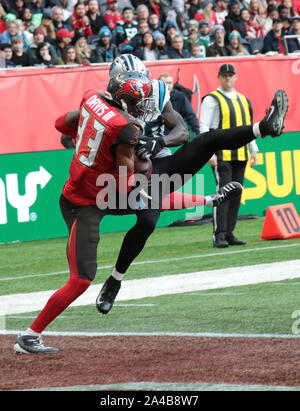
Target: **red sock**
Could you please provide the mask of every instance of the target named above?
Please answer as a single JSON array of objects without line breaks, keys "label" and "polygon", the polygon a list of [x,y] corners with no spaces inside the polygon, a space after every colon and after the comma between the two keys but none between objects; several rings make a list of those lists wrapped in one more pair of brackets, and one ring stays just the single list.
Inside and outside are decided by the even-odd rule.
[{"label": "red sock", "polygon": [[68,245],[68,259],[70,271],[70,278],[68,282],[51,296],[46,305],[30,327],[34,331],[40,333],[44,330],[49,323],[50,323],[60,314],[75,300],[89,287],[91,281],[79,277],[78,272],[76,254],[76,242],[77,220],[75,220],[70,233]]},{"label": "red sock", "polygon": [[40,333],[45,329],[47,325],[51,322],[60,314],[75,300],[89,287],[90,281],[86,279],[82,279],[78,277],[71,277],[69,281],[61,288],[54,293],[50,298],[44,308],[35,320],[30,327],[34,331]]},{"label": "red sock", "polygon": [[186,208],[190,208],[198,206],[203,206],[206,204],[206,200],[204,196],[195,195],[178,192],[172,192],[164,197],[162,203],[162,211],[177,210]]}]

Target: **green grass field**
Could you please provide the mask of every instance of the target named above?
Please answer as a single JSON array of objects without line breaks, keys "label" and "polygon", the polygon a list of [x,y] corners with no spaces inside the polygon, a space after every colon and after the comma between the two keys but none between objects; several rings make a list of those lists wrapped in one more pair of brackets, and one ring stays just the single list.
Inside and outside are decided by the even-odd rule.
[{"label": "green grass field", "polygon": [[[299,309],[300,274],[298,279],[211,290],[191,292],[117,302],[108,316],[100,316],[94,306],[94,302],[87,306],[69,308],[46,329],[51,331],[104,332],[171,332],[204,333],[291,334],[292,313]],[[141,254],[126,274],[127,280],[202,271],[299,259],[300,239],[284,241],[260,241],[260,235],[264,219],[239,221],[236,231],[237,236],[248,241],[246,247],[234,247],[224,250],[213,249],[211,238],[212,227],[208,225],[179,228],[160,228],[155,231]],[[62,286],[68,279],[68,267],[65,253],[66,239],[57,239],[5,245],[0,245],[0,295],[32,292],[56,289]],[[99,269],[94,284],[101,283],[110,275],[122,241],[124,233],[102,234],[98,254]],[[13,330],[24,329],[30,324],[37,312],[6,316],[6,328]]]}]

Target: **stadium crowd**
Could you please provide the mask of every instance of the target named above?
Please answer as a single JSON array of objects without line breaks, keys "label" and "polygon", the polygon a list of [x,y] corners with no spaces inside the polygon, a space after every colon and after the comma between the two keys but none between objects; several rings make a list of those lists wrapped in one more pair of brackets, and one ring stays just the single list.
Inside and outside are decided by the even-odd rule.
[{"label": "stadium crowd", "polygon": [[56,65],[70,65],[112,62],[115,57],[124,53],[131,53],[145,61],[188,58],[199,58],[225,56],[239,56],[263,54],[273,55],[286,53],[283,39],[286,34],[299,35],[299,38],[287,39],[288,53],[300,51],[300,0],[223,0],[35,0],[0,0],[0,67],[7,68],[30,66],[49,67]]}]

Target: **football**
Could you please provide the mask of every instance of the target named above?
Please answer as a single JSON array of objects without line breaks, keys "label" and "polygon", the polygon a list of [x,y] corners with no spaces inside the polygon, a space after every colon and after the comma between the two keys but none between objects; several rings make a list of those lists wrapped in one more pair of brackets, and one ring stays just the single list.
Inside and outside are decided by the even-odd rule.
[{"label": "football", "polygon": [[134,155],[134,169],[136,173],[140,173],[145,175],[148,178],[146,179],[150,179],[152,172],[152,161],[149,159],[141,159]]}]

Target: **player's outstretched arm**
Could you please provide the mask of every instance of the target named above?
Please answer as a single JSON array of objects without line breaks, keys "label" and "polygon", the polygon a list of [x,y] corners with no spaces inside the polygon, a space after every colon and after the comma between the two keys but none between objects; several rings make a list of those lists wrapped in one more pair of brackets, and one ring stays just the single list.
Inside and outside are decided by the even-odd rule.
[{"label": "player's outstretched arm", "polygon": [[166,146],[173,147],[181,145],[188,141],[189,137],[188,130],[182,117],[179,113],[174,110],[170,101],[168,101],[165,106],[162,112],[164,120],[165,125],[169,131],[169,134],[163,137]]}]

